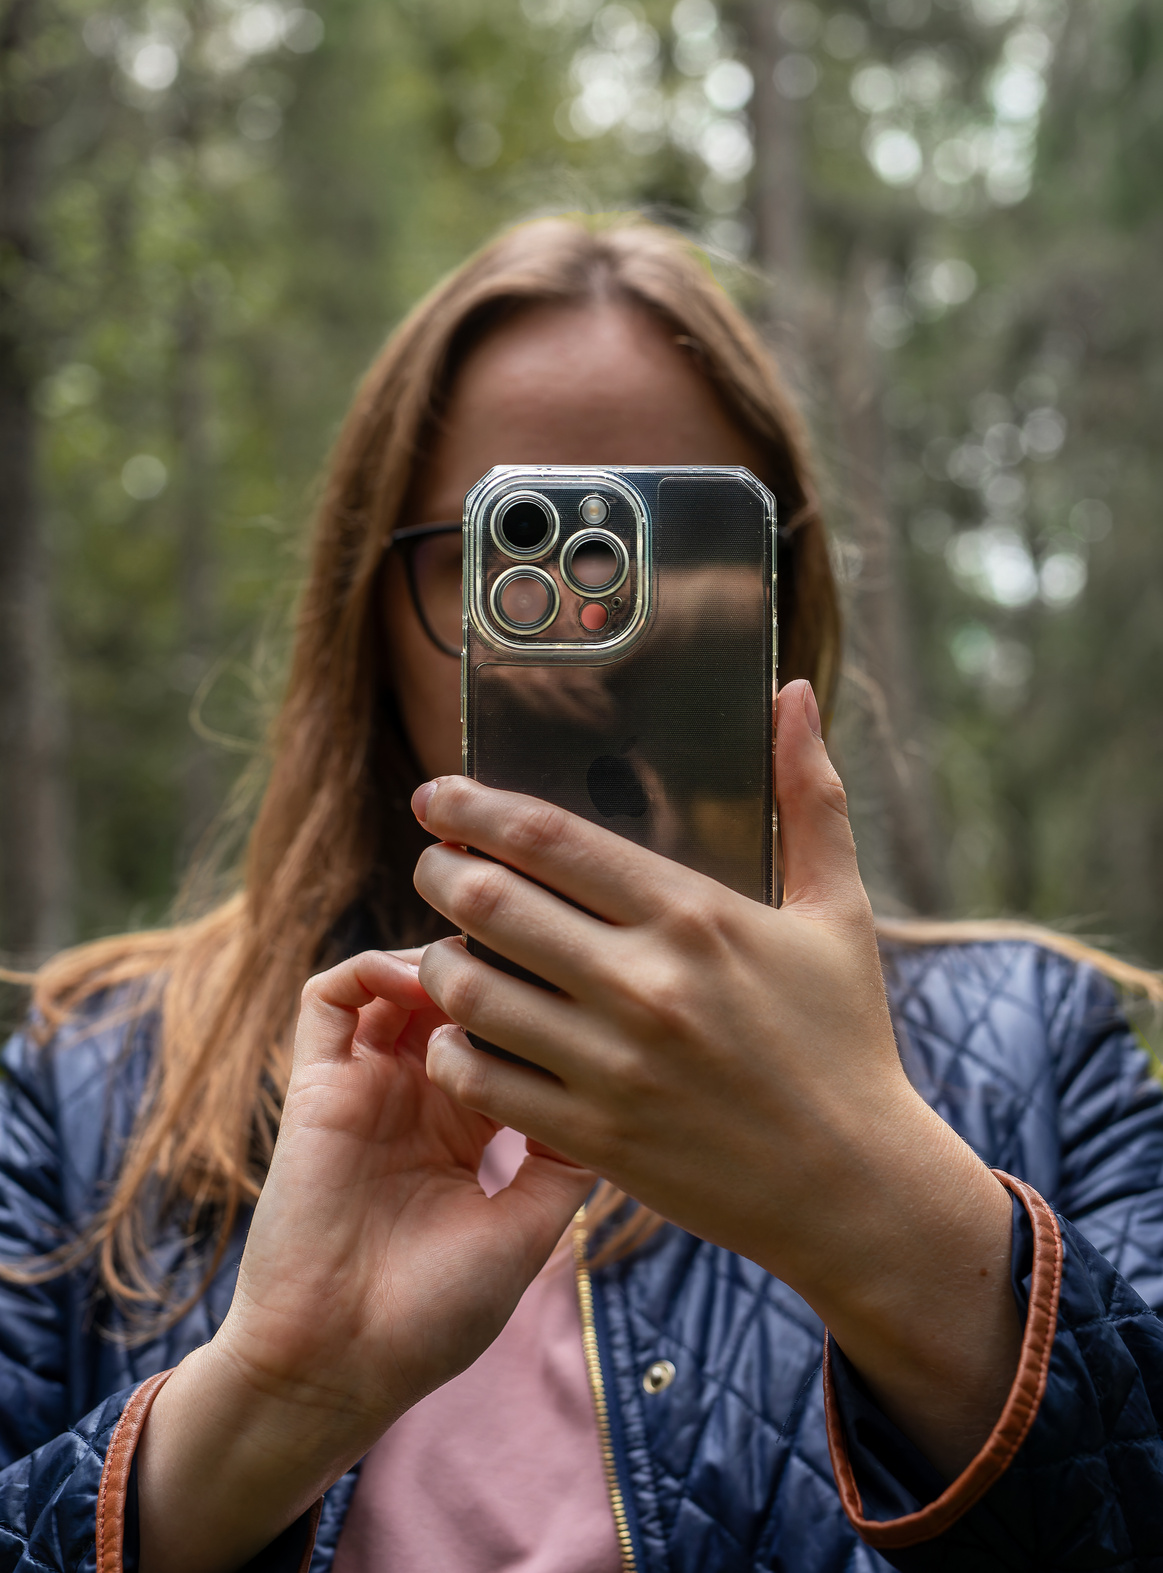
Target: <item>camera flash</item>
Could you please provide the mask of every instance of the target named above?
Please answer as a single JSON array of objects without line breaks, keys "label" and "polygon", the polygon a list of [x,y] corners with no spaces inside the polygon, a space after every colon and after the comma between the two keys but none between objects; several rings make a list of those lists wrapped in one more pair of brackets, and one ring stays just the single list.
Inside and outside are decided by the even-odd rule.
[{"label": "camera flash", "polygon": [[579,511],[582,519],[587,525],[601,525],[609,515],[609,505],[603,497],[596,495],[592,495],[587,497],[581,502]]}]

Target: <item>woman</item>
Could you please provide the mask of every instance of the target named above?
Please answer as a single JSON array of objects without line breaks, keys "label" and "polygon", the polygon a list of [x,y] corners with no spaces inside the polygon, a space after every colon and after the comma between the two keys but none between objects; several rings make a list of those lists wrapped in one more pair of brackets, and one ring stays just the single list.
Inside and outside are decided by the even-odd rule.
[{"label": "woman", "polygon": [[[10,1045],[3,1111],[4,1360],[4,1566],[222,1573],[232,1569],[618,1569],[1163,1566],[1163,1330],[1141,1293],[1163,1301],[1163,1100],[1097,972],[1025,943],[878,948],[812,686],[831,697],[838,617],[799,427],[749,329],[680,239],[657,228],[548,221],[506,234],[438,288],[394,336],[364,383],[337,447],[266,794],[239,896],[188,927],[87,946],[47,967],[37,986],[38,1029]],[[787,530],[779,609],[783,643],[777,760],[786,900],[773,912],[567,814],[460,779],[454,531],[392,537],[397,528],[455,520],[467,488],[495,462],[746,464],[774,490]],[[463,929],[560,986],[553,996],[486,967],[446,934]],[[581,1313],[563,1311],[560,1239],[601,1175],[603,1182],[574,1236]],[[537,1062],[548,1076],[477,1053],[461,1026]],[[499,1147],[528,1136],[528,1154],[510,1185]]]}]

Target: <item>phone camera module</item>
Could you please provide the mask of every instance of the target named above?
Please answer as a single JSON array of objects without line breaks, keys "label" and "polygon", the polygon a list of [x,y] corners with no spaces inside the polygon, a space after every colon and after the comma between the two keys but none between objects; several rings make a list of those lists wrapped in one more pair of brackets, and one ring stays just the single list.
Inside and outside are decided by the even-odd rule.
[{"label": "phone camera module", "polygon": [[537,568],[513,568],[500,575],[493,586],[490,598],[491,609],[498,623],[510,633],[527,636],[541,632],[553,622],[559,610],[560,600],[556,584],[544,570]]},{"label": "phone camera module", "polygon": [[561,557],[561,571],[566,582],[576,593],[588,597],[604,596],[621,586],[628,572],[629,564],[627,551],[621,540],[610,532],[602,530],[587,530],[574,535],[566,544]]},{"label": "phone camera module", "polygon": [[559,527],[557,514],[549,500],[535,493],[514,493],[501,501],[493,512],[492,533],[497,545],[507,556],[528,559],[543,556],[555,543]]}]

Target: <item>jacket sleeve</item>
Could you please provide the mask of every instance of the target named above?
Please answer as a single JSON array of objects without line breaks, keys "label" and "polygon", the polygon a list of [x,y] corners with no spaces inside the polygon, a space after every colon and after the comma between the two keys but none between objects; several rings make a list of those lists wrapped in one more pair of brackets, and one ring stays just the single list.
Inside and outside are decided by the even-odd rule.
[{"label": "jacket sleeve", "polygon": [[[0,1573],[133,1573],[137,1565],[136,1500],[133,1453],[161,1375],[107,1397],[80,1420],[70,1414],[69,1354],[70,1326],[79,1320],[74,1300],[89,1290],[82,1274],[70,1273],[37,1285],[0,1281]],[[0,1263],[21,1264],[72,1239],[66,1168],[78,1154],[61,1150],[54,1060],[57,1045],[43,1047],[28,1033],[17,1033],[5,1047],[0,1065]],[[242,1573],[299,1573],[309,1562],[318,1515],[317,1510],[295,1524]],[[96,1058],[84,1074],[108,1075],[108,1060]],[[94,1117],[99,1119],[103,1099],[94,1099]]]},{"label": "jacket sleeve", "polygon": [[[13,1267],[67,1243],[51,1078],[46,1070],[44,1053],[24,1034],[17,1034],[6,1047],[0,1072],[0,1263]],[[65,1429],[67,1422],[67,1365],[68,1287],[63,1277],[39,1285],[0,1281],[0,1467],[23,1457]]]},{"label": "jacket sleeve", "polygon": [[[67,1387],[69,1283],[64,1277],[42,1284],[0,1283],[0,1524],[0,1570],[72,1573],[93,1568],[94,1520],[104,1454],[129,1393],[109,1397],[90,1414],[70,1425]],[[46,1053],[26,1034],[17,1034],[5,1048],[0,1076],[0,1261],[8,1265],[39,1255],[67,1242],[51,1071]]]},{"label": "jacket sleeve", "polygon": [[0,1470],[0,1570],[4,1573],[95,1573],[95,1527],[98,1498],[106,1453],[120,1417],[134,1389],[107,1398],[94,1411],[27,1456]]},{"label": "jacket sleeve", "polygon": [[[150,1402],[163,1376],[111,1396],[62,1434],[0,1472],[0,1573],[134,1573],[137,1567],[136,1516],[126,1508],[135,1508],[135,1489],[132,1482],[132,1454]],[[319,1515],[318,1506],[243,1569],[240,1573],[306,1573]]]},{"label": "jacket sleeve", "polygon": [[[1048,1034],[1057,1069],[1061,1180],[1053,1211],[1027,1186],[1025,1207],[1015,1205],[1013,1276],[1015,1298],[1026,1323],[1022,1363],[1005,1411],[987,1445],[957,1481],[947,1483],[880,1411],[856,1374],[833,1347],[825,1380],[831,1419],[829,1439],[845,1509],[861,1536],[891,1564],[909,1573],[968,1573],[972,1568],[1135,1571],[1163,1567],[1163,1324],[1156,1312],[1163,1300],[1163,1093],[1105,981],[1089,969],[1053,965],[1046,1002]],[[1011,1449],[998,1446],[1023,1384],[1028,1413],[1024,1426],[1010,1432]],[[1050,1307],[1044,1338],[1032,1323]]]}]

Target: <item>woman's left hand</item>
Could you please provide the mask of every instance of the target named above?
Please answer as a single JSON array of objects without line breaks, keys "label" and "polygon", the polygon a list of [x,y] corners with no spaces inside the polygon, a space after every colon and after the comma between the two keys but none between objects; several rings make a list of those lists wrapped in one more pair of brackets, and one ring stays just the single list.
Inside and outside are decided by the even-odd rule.
[{"label": "woman's left hand", "polygon": [[543,1067],[547,1076],[476,1051],[457,1027],[438,1028],[428,1044],[428,1076],[458,1101],[563,1153],[687,1230],[750,1258],[790,1284],[814,1306],[887,1409],[946,1473],[956,1474],[980,1447],[1002,1407],[1016,1364],[1021,1332],[1009,1280],[1011,1203],[1000,1183],[911,1087],[902,1068],[887,1007],[871,911],[860,881],[842,787],[827,757],[810,688],[797,681],[780,692],[778,712],[777,780],[785,872],[784,905],[773,910],[555,807],[450,776],[419,789],[413,807],[441,844],[424,851],[415,876],[420,894],[467,933],[556,986],[553,994],[489,967],[453,939],[429,946],[421,965],[421,984],[453,1021]]},{"label": "woman's left hand", "polygon": [[186,1355],[157,1394],[135,1454],[141,1567],[147,1573],[225,1573],[245,1566],[292,1523],[412,1405],[471,1365],[497,1336],[593,1184],[594,1176],[533,1145],[510,1186],[488,1197],[477,1179],[483,1152],[496,1130],[491,1121],[449,1099],[425,1074],[426,1040],[445,1018],[421,989],[416,969],[420,953],[369,951],[314,976],[304,988],[275,1152],[252,1216],[230,1309],[212,1338]]}]

